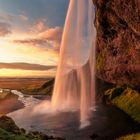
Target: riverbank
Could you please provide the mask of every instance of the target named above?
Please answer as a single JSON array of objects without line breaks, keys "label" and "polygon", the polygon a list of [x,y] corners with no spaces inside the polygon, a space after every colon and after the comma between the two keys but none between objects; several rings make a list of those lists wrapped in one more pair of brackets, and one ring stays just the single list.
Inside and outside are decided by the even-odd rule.
[{"label": "riverbank", "polygon": [[[41,131],[36,131],[28,132],[24,129],[22,128],[20,129],[10,117],[4,116],[7,115],[9,113],[15,112],[21,109],[23,109],[29,106],[34,105],[35,105],[36,102],[39,101],[39,100],[31,96],[27,96],[15,90],[3,89],[1,89],[0,92],[0,140],[64,140],[64,139],[57,137],[49,136],[42,133],[39,132]],[[26,115],[28,116],[27,113]],[[18,114],[17,115],[18,117]]]},{"label": "riverbank", "polygon": [[11,90],[3,90],[3,92],[1,88],[0,97],[0,114],[6,114],[22,108],[24,107],[24,104],[20,101],[18,100],[19,96],[12,93]]},{"label": "riverbank", "polygon": [[[64,139],[57,137],[49,136],[39,132],[41,131],[36,131],[28,132],[24,129],[20,129],[10,117],[4,116],[6,115],[13,112],[27,107],[33,105],[37,104],[40,101],[45,99],[47,94],[47,96],[50,96],[52,85],[54,81],[55,80],[50,80],[53,78],[4,78],[0,79],[0,125],[0,140],[25,140],[64,140]],[[22,91],[22,93],[20,92],[18,91]]]},{"label": "riverbank", "polygon": [[59,137],[55,138],[52,136],[48,136],[42,133],[38,132],[26,132],[26,130],[22,128],[22,129],[19,128],[12,119],[6,116],[1,116],[0,119],[0,140],[64,140],[66,139],[58,138]]}]

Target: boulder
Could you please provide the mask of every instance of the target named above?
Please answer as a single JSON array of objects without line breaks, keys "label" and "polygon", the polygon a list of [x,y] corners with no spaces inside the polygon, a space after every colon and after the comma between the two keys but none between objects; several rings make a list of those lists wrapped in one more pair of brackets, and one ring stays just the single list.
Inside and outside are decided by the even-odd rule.
[{"label": "boulder", "polygon": [[13,120],[9,117],[5,116],[1,116],[0,119],[0,128],[5,130],[9,132],[16,133],[20,132],[20,130]]}]

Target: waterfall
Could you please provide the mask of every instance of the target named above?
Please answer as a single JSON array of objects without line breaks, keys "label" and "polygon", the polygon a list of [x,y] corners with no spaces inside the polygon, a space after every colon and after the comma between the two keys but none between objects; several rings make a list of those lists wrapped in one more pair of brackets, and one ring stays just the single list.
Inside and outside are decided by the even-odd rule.
[{"label": "waterfall", "polygon": [[93,2],[92,0],[70,0],[69,6],[64,27],[60,51],[60,57],[58,66],[53,94],[52,98],[51,105],[54,110],[66,110],[71,111],[76,110],[80,110],[80,116],[81,128],[82,128],[90,124],[90,117],[91,109],[95,107],[95,49],[96,31],[94,25],[95,14]]}]

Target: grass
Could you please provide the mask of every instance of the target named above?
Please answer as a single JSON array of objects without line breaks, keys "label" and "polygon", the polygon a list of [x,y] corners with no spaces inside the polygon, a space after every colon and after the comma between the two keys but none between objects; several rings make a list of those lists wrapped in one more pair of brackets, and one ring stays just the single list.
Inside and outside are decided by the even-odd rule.
[{"label": "grass", "polygon": [[0,140],[64,140],[64,139],[57,137],[59,138],[55,138],[52,136],[48,136],[40,132],[29,132],[27,133],[25,129],[21,128],[21,130],[10,117],[4,116],[2,115],[0,118]]},{"label": "grass", "polygon": [[107,100],[108,101],[122,110],[130,116],[136,121],[140,123],[140,95],[137,91],[127,87],[128,88],[120,87],[115,87],[111,89],[110,89],[105,92],[105,96]]},{"label": "grass", "polygon": [[[105,93],[105,100],[109,103],[111,103],[117,107],[122,110],[126,113],[133,119],[139,123],[140,123],[140,96],[139,92],[128,87],[122,87],[118,86],[107,90]],[[140,140],[140,133],[135,133],[137,134],[132,134],[124,136],[121,137],[116,140]]]},{"label": "grass", "polygon": [[140,133],[135,133],[137,134],[132,134],[118,138],[117,140],[140,140]]},{"label": "grass", "polygon": [[0,140],[42,140],[38,138],[33,137],[35,136],[30,136],[23,134],[17,134],[17,135],[10,132],[8,132],[5,130],[0,128]]},{"label": "grass", "polygon": [[56,138],[49,136],[51,137],[46,136],[46,137],[41,136],[41,135],[30,133],[29,134],[23,133],[15,134],[7,131],[1,128],[0,129],[0,140],[65,140],[61,138]]}]

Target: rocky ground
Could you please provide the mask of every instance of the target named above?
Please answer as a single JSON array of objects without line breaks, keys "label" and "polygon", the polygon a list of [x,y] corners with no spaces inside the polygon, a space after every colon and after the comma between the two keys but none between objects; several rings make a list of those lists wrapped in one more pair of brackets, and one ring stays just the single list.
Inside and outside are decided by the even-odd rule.
[{"label": "rocky ground", "polygon": [[126,113],[134,120],[139,123],[139,127],[134,130],[135,133],[130,135],[119,138],[117,139],[120,140],[130,140],[134,139],[138,140],[140,137],[140,106],[139,108],[140,104],[140,96],[139,92],[135,90],[128,87],[124,87],[118,86],[119,87],[115,87],[107,90],[104,95],[104,98],[107,103],[110,103],[114,105],[125,112]]},{"label": "rocky ground", "polygon": [[[11,90],[1,90],[0,95],[0,140],[65,140],[61,138],[55,138],[52,136],[48,136],[42,133],[38,132],[26,132],[26,130],[22,129],[19,128],[12,119],[4,115],[6,115],[6,114],[16,110],[24,107],[24,104],[22,103],[18,100],[18,96],[12,93],[11,94]],[[28,87],[20,89],[24,94],[33,95],[47,95],[51,93],[52,93],[53,83],[54,85],[54,80],[52,79],[50,80],[46,80],[46,81],[42,83],[42,81],[40,82],[35,81],[28,85]],[[16,87],[20,88],[22,82],[18,83],[18,85],[17,84],[17,79],[12,85],[14,84],[14,87]],[[7,81],[3,81],[3,83],[2,85],[8,87],[6,88],[10,88],[11,84],[7,84],[6,86]],[[23,84],[26,85],[29,81],[26,83]],[[35,86],[36,83],[39,86]],[[19,85],[20,83],[20,86],[17,86]],[[2,84],[2,81],[0,81],[1,82]],[[12,82],[11,80],[10,82]],[[19,79],[18,80],[19,82]],[[8,81],[9,83],[9,80]]]},{"label": "rocky ground", "polygon": [[[106,104],[110,106],[110,105],[118,108],[128,115],[133,121],[136,125],[135,126],[131,132],[132,133],[127,132],[126,134],[128,135],[124,136],[120,136],[117,140],[138,140],[140,137],[140,107],[139,109],[140,103],[140,93],[138,89],[136,88],[130,88],[129,86],[125,85],[118,85],[111,83],[109,83],[103,80],[97,78],[96,81],[96,91],[97,95],[96,97],[96,101],[102,103],[102,104]],[[100,139],[100,135],[96,134],[93,134],[91,137],[93,140]],[[105,139],[104,137],[103,140]]]},{"label": "rocky ground", "polygon": [[29,132],[29,133],[24,130],[25,129],[20,129],[15,123],[12,119],[6,116],[1,116],[0,119],[0,140],[64,140],[66,139],[59,138],[55,138],[52,136],[48,136],[39,132]]}]

